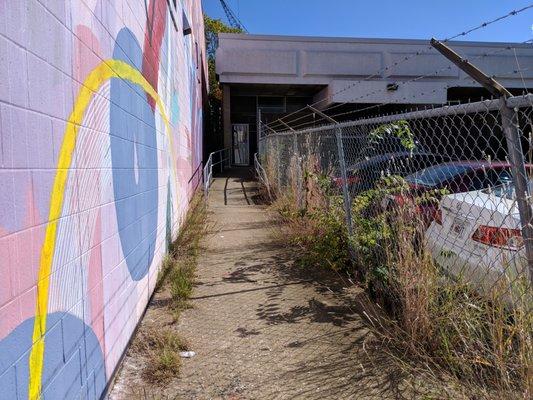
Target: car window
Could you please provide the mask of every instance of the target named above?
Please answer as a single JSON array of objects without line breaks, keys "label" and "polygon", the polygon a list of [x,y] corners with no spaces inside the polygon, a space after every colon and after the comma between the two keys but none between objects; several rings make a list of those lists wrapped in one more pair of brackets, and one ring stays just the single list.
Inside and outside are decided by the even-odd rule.
[{"label": "car window", "polygon": [[432,164],[438,163],[440,161],[439,158],[433,155],[419,154],[414,154],[410,156],[404,155],[390,159],[388,162],[388,168],[391,174],[395,174],[399,175],[404,176],[411,174],[414,172],[427,167]]},{"label": "car window", "polygon": [[444,164],[442,165],[432,166],[416,172],[406,178],[407,181],[412,183],[419,184],[426,186],[436,186],[442,184],[447,181],[449,181],[471,169],[470,166],[451,164]]},{"label": "car window", "polygon": [[493,186],[492,181],[495,179],[494,176],[495,175],[493,170],[481,169],[466,175],[463,179],[466,186],[466,191],[471,191],[484,189],[490,186]]},{"label": "car window", "polygon": [[402,144],[400,139],[396,137],[385,137],[375,141],[370,141],[365,145],[361,147],[359,154],[363,155],[366,159],[388,153],[403,152],[407,150]]},{"label": "car window", "polygon": [[497,174],[497,178],[494,182],[495,185],[507,184],[511,184],[512,182],[512,175],[510,170],[502,170],[500,171],[495,171]]},{"label": "car window", "polygon": [[407,157],[409,156],[401,156],[399,157],[395,157],[389,160],[388,167],[390,174],[399,175],[404,175],[412,168],[412,164],[416,162],[416,156]]},{"label": "car window", "polygon": [[422,155],[416,155],[413,160],[412,165],[413,169],[409,172],[412,173],[441,163],[445,160],[442,156],[431,154],[424,154]]},{"label": "car window", "polygon": [[[514,200],[516,196],[515,193],[515,187],[513,183],[504,183],[504,184],[497,186],[493,188],[484,189],[482,193],[491,194],[497,197],[505,198],[510,200]],[[530,193],[533,189],[533,180],[528,180],[528,187]]]},{"label": "car window", "polygon": [[477,171],[475,179],[473,179],[468,188],[469,191],[475,190],[479,190],[506,184],[508,185],[512,183],[512,176],[509,170],[505,169],[487,169]]}]

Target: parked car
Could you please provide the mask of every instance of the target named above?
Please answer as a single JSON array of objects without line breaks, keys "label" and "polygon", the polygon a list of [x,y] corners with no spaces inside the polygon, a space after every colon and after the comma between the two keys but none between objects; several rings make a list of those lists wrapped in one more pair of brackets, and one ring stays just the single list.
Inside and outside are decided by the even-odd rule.
[{"label": "parked car", "polygon": [[514,280],[526,267],[523,241],[520,228],[520,220],[515,199],[513,184],[505,184],[498,187],[443,196],[439,206],[439,215],[430,225],[426,232],[425,239],[429,249],[437,263],[447,272],[454,277],[461,277],[466,281],[480,285],[485,288],[491,287],[505,273],[509,279]]},{"label": "parked car", "polygon": [[[381,154],[376,156],[371,157],[351,165],[347,167],[347,182],[351,194],[355,195],[369,189],[373,188],[378,180],[383,176],[390,175],[396,175],[404,177],[414,172],[428,167],[432,165],[439,164],[450,160],[448,156],[434,154],[430,152],[420,151],[400,151],[398,152]],[[343,181],[342,177],[337,177],[333,179],[338,187],[342,187]]]},{"label": "parked car", "polygon": [[[397,195],[390,199],[396,204],[403,204],[416,196],[421,196],[425,193],[431,192],[432,201],[418,202],[417,206],[418,210],[428,224],[432,221],[437,210],[437,202],[440,198],[443,190],[449,194],[473,191],[512,183],[511,164],[504,162],[474,161],[454,161],[433,166],[423,169],[405,177],[405,179],[409,186],[409,191],[401,195]],[[533,165],[526,165],[527,171],[533,171]]]}]

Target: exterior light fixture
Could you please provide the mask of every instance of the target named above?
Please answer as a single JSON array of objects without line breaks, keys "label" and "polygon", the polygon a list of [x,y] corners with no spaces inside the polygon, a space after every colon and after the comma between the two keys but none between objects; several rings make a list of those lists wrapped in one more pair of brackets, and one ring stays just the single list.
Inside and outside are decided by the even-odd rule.
[{"label": "exterior light fixture", "polygon": [[396,83],[388,83],[386,87],[387,91],[394,91],[398,90],[398,84]]}]

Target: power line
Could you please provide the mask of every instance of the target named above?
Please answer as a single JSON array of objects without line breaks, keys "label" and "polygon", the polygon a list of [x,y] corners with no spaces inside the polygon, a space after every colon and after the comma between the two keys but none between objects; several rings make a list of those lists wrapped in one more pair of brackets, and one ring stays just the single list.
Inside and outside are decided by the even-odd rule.
[{"label": "power line", "polygon": [[[363,81],[378,77],[389,70],[411,59],[420,55],[428,54],[428,51],[434,50],[432,46],[428,46],[428,48],[422,51],[417,51],[417,52],[381,69],[377,72],[368,76],[362,80],[357,81],[339,90],[310,105],[315,106],[330,99],[334,96],[347,90]],[[513,10],[508,13],[489,21],[484,22],[474,27],[451,36],[440,41],[447,42],[456,38],[465,36],[473,32],[510,17],[521,13],[533,7],[533,4],[531,4],[516,10]],[[279,121],[294,115],[306,109],[306,107],[301,108],[265,125],[271,128]],[[334,106],[335,108],[347,104],[347,101]],[[295,122],[292,120],[284,122],[288,123]]]},{"label": "power line", "polygon": [[[386,105],[393,104],[398,104],[395,102],[386,102],[365,107],[361,109],[348,111],[342,113],[336,114],[329,116],[332,118],[353,114],[359,113],[373,109],[377,109]],[[430,94],[434,93],[438,90],[444,89],[445,90],[452,86],[449,84],[441,88],[437,88],[427,92],[419,92],[418,94],[410,96],[405,96],[398,100],[406,100],[412,97]],[[504,49],[500,49],[497,51],[481,55],[470,59],[470,61],[481,58],[496,54],[504,50],[510,50],[515,48],[513,47],[508,47]],[[522,74],[522,72],[532,70],[531,66],[526,68],[519,68],[506,72],[513,74]],[[303,129],[316,122],[307,122],[291,127],[294,129]],[[429,75],[421,76],[408,81],[400,82],[403,84],[418,80]],[[533,39],[527,41],[522,43],[533,42]],[[443,69],[433,72],[433,74],[440,72]],[[473,83],[478,83],[474,80],[472,80]]]}]

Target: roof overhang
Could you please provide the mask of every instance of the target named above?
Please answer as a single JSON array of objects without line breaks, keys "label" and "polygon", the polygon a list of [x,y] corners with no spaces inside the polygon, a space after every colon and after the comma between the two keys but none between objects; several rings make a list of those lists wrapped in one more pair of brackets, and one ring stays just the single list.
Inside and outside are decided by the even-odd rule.
[{"label": "roof overhang", "polygon": [[[327,98],[327,103],[367,103],[392,102],[418,104],[441,103],[446,101],[446,88],[451,87],[475,87],[480,86],[467,76],[430,46],[429,41],[421,40],[342,38],[275,36],[240,34],[220,34],[219,45],[216,55],[216,68],[221,84],[309,85],[326,86],[317,96]],[[533,65],[533,48],[532,44],[455,41],[446,43],[477,65],[480,69],[493,76],[508,88],[533,87],[533,69],[524,67]],[[387,84],[399,83],[397,90],[387,90]]]}]

